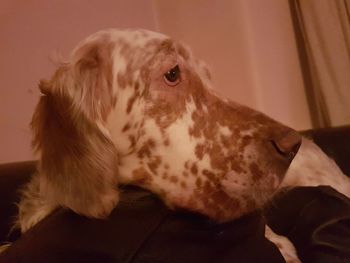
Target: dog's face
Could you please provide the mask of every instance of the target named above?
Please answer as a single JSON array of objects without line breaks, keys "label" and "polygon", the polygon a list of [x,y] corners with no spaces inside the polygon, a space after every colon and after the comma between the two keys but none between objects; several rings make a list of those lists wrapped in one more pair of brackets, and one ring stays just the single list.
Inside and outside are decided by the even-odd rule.
[{"label": "dog's face", "polygon": [[[169,206],[198,212],[220,221],[230,220],[259,207],[275,192],[300,144],[300,138],[297,133],[260,113],[217,96],[212,89],[208,70],[182,45],[163,35],[147,31],[126,31],[108,30],[94,34],[79,45],[73,53],[71,61],[60,68],[50,82],[41,84],[41,89],[44,94],[45,106],[39,106],[33,119],[35,135],[35,144],[41,153],[42,189],[62,204],[86,215],[97,216],[102,212],[86,211],[87,201],[68,200],[59,195],[73,195],[77,199],[86,198],[97,205],[93,209],[98,210],[99,198],[109,203],[111,208],[118,201],[110,196],[117,195],[111,184],[134,184],[150,190],[159,195]],[[57,117],[53,129],[47,129],[52,117]],[[48,107],[52,115],[45,117],[43,112]],[[110,209],[105,208],[102,214],[108,213]],[[61,165],[54,164],[59,158]]]}]

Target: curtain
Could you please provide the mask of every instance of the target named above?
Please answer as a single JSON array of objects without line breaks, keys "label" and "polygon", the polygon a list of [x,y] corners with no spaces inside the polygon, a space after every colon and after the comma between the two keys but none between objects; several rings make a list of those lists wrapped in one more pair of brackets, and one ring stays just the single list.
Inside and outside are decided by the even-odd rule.
[{"label": "curtain", "polygon": [[350,123],[350,17],[349,12],[350,4],[350,0],[289,0],[295,31],[301,65],[303,73],[306,93],[310,111],[312,122],[314,128],[345,125]]}]

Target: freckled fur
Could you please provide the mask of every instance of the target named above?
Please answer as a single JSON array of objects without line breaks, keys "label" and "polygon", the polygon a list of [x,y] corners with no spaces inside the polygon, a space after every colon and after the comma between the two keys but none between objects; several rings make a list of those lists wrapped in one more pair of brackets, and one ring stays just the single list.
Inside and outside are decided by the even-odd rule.
[{"label": "freckled fur", "polygon": [[[164,35],[144,30],[118,30],[110,29],[96,33],[81,42],[73,52],[70,60],[59,67],[50,81],[41,81],[40,88],[43,94],[33,116],[32,125],[35,148],[39,154],[38,172],[24,189],[19,207],[18,224],[23,233],[61,205],[83,215],[93,217],[106,217],[118,203],[118,184],[135,184],[158,194],[167,205],[173,209],[182,208],[201,213],[219,222],[231,220],[262,206],[282,186],[329,184],[349,197],[349,181],[334,163],[327,158],[312,142],[304,140],[303,146],[284,177],[291,161],[277,152],[271,141],[287,136],[292,130],[262,114],[246,107],[219,97],[212,89],[210,73],[204,63],[196,59],[186,47]],[[181,70],[181,79],[178,85],[169,87],[164,81],[164,73],[178,64]],[[295,255],[292,244],[287,244],[285,256]],[[267,231],[271,239],[282,245],[286,242]],[[311,177],[301,177],[306,169]]]}]

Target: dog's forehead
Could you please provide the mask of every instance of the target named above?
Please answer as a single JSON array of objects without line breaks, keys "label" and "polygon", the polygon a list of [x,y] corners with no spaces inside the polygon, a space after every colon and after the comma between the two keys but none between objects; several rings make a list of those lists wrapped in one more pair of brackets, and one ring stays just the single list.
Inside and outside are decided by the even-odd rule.
[{"label": "dog's forehead", "polygon": [[133,58],[141,60],[145,62],[148,60],[146,56],[153,57],[158,54],[162,53],[166,55],[175,52],[186,60],[190,60],[192,56],[189,48],[181,42],[177,41],[170,37],[161,33],[151,31],[142,29],[127,29],[123,30],[113,29],[107,29],[95,33],[91,35],[84,40],[80,42],[72,52],[73,57],[80,58],[83,53],[91,47],[109,47],[112,52],[111,54],[114,59],[125,59],[130,61]]},{"label": "dog's forehead", "polygon": [[105,41],[111,42],[118,46],[119,44],[127,45],[131,47],[144,47],[147,42],[158,40],[158,41],[162,41],[170,38],[165,35],[160,33],[142,29],[127,29],[123,30],[113,29],[108,29],[99,31],[91,35],[77,45],[73,53],[78,50],[85,45],[89,43],[94,43],[98,42]]},{"label": "dog's forehead", "polygon": [[147,42],[156,40],[161,41],[168,39],[169,39],[169,37],[165,35],[160,33],[142,29],[134,30],[128,29],[130,30],[113,30],[109,31],[111,40],[117,43],[120,41],[134,47],[144,47]]}]

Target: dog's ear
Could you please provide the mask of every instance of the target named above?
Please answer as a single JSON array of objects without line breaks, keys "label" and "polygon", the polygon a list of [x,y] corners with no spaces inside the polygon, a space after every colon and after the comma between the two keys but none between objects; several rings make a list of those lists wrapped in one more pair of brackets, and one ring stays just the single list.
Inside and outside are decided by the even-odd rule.
[{"label": "dog's ear", "polygon": [[117,153],[107,131],[104,127],[104,122],[112,104],[112,74],[111,49],[100,43],[90,43],[75,51],[72,62],[61,65],[50,81],[41,81],[39,87],[43,94],[37,106],[31,123],[34,136],[33,145],[40,155],[39,167],[40,181],[40,192],[50,201],[59,205],[69,208],[78,213],[86,216],[99,218],[107,216],[118,202],[117,181]]}]

